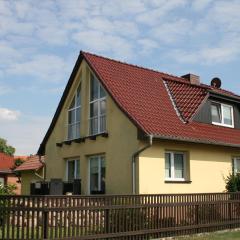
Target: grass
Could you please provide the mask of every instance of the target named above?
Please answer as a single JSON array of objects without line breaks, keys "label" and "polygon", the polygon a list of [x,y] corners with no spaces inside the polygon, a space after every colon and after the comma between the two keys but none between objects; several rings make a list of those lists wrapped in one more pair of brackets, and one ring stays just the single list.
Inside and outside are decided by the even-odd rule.
[{"label": "grass", "polygon": [[227,232],[222,232],[216,233],[204,234],[199,236],[195,236],[183,237],[176,238],[176,240],[235,240],[240,239],[240,231],[231,231]]}]

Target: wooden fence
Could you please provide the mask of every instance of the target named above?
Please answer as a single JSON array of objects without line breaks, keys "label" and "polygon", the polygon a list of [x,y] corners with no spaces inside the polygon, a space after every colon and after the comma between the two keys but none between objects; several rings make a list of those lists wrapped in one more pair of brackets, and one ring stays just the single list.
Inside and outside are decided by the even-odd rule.
[{"label": "wooden fence", "polygon": [[0,239],[106,239],[148,239],[220,230],[240,227],[240,193],[211,193],[206,194],[185,194],[163,195],[122,195],[80,196],[0,196]]}]

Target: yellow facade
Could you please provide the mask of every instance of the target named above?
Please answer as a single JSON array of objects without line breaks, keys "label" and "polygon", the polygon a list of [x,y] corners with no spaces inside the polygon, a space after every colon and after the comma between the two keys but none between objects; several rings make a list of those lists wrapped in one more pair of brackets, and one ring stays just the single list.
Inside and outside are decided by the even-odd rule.
[{"label": "yellow facade", "polygon": [[[22,171],[21,174],[21,194],[24,195],[29,195],[30,193],[30,184],[33,182],[41,181],[42,179],[36,175],[35,176],[35,171],[31,170],[27,171]],[[40,171],[42,170],[38,171],[38,173],[41,177],[42,175],[42,171]]]},{"label": "yellow facade", "polygon": [[[200,144],[163,141],[156,141],[150,149],[146,150],[139,158],[139,193],[143,194],[150,193],[195,193],[218,192],[223,192],[225,189],[225,179],[232,170],[232,157],[240,155],[240,151],[233,148]],[[187,153],[187,159],[189,166],[188,171],[190,183],[165,183],[165,151],[178,151]]]},{"label": "yellow facade", "polygon": [[[80,177],[82,181],[82,194],[89,194],[89,156],[99,154],[104,154],[106,163],[106,194],[132,194],[132,154],[148,144],[138,139],[138,132],[137,128],[119,108],[110,96],[107,96],[106,119],[107,131],[109,135],[107,138],[98,135],[95,141],[88,138],[84,142],[78,143],[73,142],[69,145],[63,144],[62,147],[57,147],[55,143],[60,143],[66,140],[67,132],[67,112],[77,88],[81,81],[81,96],[82,108],[80,133],[81,137],[85,137],[89,135],[88,128],[89,130],[90,69],[85,61],[83,61],[78,72],[53,130],[47,142],[45,150],[46,172],[47,179],[56,178],[66,179],[66,159],[80,159]],[[136,171],[136,193],[144,194],[165,193],[181,193],[220,192],[224,191],[225,185],[224,178],[228,175],[231,170],[232,156],[240,156],[240,152],[232,148],[199,144],[154,140],[153,146],[141,153],[137,160]],[[165,163],[164,156],[165,152],[170,150],[186,152],[188,157],[188,177],[191,183],[165,183]]]},{"label": "yellow facade", "polygon": [[56,143],[63,142],[66,138],[67,111],[77,88],[81,81],[81,100],[82,104],[81,113],[81,126],[80,131],[81,137],[85,137],[89,135],[88,131],[89,127],[89,96],[90,70],[85,62],[83,62],[79,70],[74,83],[66,100],[62,111],[46,145],[46,152],[45,156],[46,162],[46,171],[47,179],[56,178],[66,179],[66,159],[80,159],[80,177],[82,180],[82,190],[83,194],[89,194],[89,156],[98,154],[104,154],[106,163],[106,194],[126,193],[130,194],[132,191],[132,168],[131,161],[132,153],[137,151],[139,143],[137,139],[137,129],[116,105],[109,95],[107,98],[106,127],[109,134],[107,138],[99,136],[94,140],[86,139],[85,142],[79,143],[72,142],[70,146],[65,144],[61,147],[56,147]]}]

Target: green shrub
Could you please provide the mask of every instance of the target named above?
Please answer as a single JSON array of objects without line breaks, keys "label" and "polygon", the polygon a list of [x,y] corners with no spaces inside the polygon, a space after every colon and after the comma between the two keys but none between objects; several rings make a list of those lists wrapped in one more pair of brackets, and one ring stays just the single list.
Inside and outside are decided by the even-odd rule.
[{"label": "green shrub", "polygon": [[5,185],[0,184],[0,195],[12,195],[16,194],[13,192],[17,189],[16,185],[13,184]]},{"label": "green shrub", "polygon": [[16,185],[13,184],[5,185],[0,184],[0,226],[3,226],[6,221],[7,217],[8,219],[8,214],[5,210],[4,208],[7,206],[9,206],[10,202],[6,199],[5,198],[1,198],[1,195],[12,195],[16,194],[14,192],[16,189],[17,188]]},{"label": "green shrub", "polygon": [[229,174],[225,180],[226,184],[226,188],[227,192],[239,192],[240,190],[240,173],[235,174],[231,173],[233,174]]}]

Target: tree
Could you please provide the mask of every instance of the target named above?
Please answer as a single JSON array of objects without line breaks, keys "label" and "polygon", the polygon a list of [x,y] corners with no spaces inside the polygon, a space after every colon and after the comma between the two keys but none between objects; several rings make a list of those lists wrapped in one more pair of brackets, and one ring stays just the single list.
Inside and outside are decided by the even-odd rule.
[{"label": "tree", "polygon": [[6,140],[2,138],[0,138],[0,152],[2,152],[8,155],[13,156],[15,152],[15,148],[9,145],[8,145]]},{"label": "tree", "polygon": [[16,158],[15,160],[14,167],[15,168],[21,165],[24,161],[20,158]]}]

